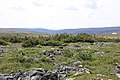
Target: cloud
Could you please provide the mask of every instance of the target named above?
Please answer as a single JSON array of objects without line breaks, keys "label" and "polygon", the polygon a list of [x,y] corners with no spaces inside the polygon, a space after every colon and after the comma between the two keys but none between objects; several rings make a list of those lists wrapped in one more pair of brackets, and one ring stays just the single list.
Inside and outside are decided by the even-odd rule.
[{"label": "cloud", "polygon": [[95,13],[90,13],[88,16],[88,18],[93,18],[91,17],[95,16]]},{"label": "cloud", "polygon": [[64,10],[69,10],[76,11],[80,10],[78,8],[74,6],[71,6],[67,8],[64,8]]},{"label": "cloud", "polygon": [[53,7],[55,5],[50,5],[47,7]]},{"label": "cloud", "polygon": [[33,5],[38,6],[44,6],[44,4],[41,4],[36,2],[32,2]]},{"label": "cloud", "polygon": [[12,7],[11,9],[15,10],[16,11],[25,11],[25,9],[20,6],[16,6],[18,7]]},{"label": "cloud", "polygon": [[28,28],[36,26],[43,28],[54,29],[73,28],[89,27],[104,26],[120,25],[120,15],[119,17],[120,11],[119,12],[120,4],[120,0],[1,0],[0,3],[0,15],[1,13],[0,20],[0,26],[4,26],[11,27],[9,26],[20,27],[24,27],[28,26]]},{"label": "cloud", "polygon": [[85,5],[86,8],[95,9],[97,9],[97,7],[98,9],[97,4],[95,0],[91,0],[87,5]]}]

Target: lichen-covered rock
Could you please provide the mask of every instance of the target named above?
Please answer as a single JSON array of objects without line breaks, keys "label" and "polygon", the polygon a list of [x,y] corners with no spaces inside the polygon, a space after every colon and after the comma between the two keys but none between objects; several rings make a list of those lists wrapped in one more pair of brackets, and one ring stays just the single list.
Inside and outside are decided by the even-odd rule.
[{"label": "lichen-covered rock", "polygon": [[76,61],[78,62],[74,62],[73,65],[73,66],[78,67],[83,67],[83,66],[81,61]]}]

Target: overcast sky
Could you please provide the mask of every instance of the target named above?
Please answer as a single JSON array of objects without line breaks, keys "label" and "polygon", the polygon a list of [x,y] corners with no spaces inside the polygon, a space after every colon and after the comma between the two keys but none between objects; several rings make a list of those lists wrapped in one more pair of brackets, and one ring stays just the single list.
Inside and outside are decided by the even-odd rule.
[{"label": "overcast sky", "polygon": [[0,0],[0,28],[37,28],[56,29],[60,29],[75,28],[79,28],[96,27],[107,27],[116,26],[120,26],[120,0]]}]

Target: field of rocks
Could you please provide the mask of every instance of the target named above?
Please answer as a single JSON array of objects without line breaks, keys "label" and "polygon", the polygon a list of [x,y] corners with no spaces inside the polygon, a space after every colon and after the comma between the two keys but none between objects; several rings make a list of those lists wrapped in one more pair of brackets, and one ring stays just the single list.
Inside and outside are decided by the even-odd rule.
[{"label": "field of rocks", "polygon": [[[103,40],[102,39],[105,41],[96,41],[98,38],[94,37],[96,40],[91,39],[90,43],[88,40],[82,41],[81,40],[77,41],[68,40],[68,42],[65,38],[65,41],[61,39],[59,40],[54,39],[56,38],[52,38],[56,43],[51,42],[38,44],[32,44],[35,46],[31,46],[29,42],[28,41],[21,43],[23,42],[10,42],[14,40],[14,39],[10,41],[7,41],[7,39],[3,38],[3,34],[1,34],[1,39],[0,44],[0,80],[120,80],[120,43],[109,39],[106,40],[102,38],[100,38],[99,39]],[[45,38],[46,41],[51,41],[51,38]],[[30,41],[31,39],[28,35],[26,38]],[[39,39],[35,37],[31,38],[38,40]],[[43,36],[43,38],[39,36],[40,40],[44,38]],[[79,38],[82,39],[88,39],[86,38]],[[18,35],[16,36],[20,36],[22,34]],[[87,36],[88,38],[92,36]],[[44,42],[42,41],[44,40],[40,41],[38,42]],[[109,40],[111,41],[106,41]],[[62,45],[59,44],[61,43]]]}]

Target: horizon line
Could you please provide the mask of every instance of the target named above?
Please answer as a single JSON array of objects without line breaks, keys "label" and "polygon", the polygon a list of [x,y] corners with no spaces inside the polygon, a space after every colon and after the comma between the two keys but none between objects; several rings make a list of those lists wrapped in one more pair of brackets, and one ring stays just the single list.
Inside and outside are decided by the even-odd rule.
[{"label": "horizon line", "polygon": [[115,27],[112,26],[110,27],[88,27],[82,28],[84,27],[78,28],[71,28],[59,29],[53,29],[41,28],[34,28],[30,27],[32,28],[24,27],[26,28],[21,27],[21,28],[20,27],[16,28],[15,27],[7,28],[8,27],[2,28],[4,27],[0,28],[1,29],[40,29],[51,30],[68,30],[72,29],[70,30],[75,29],[93,29],[106,28],[120,28],[120,26],[113,26]]}]

